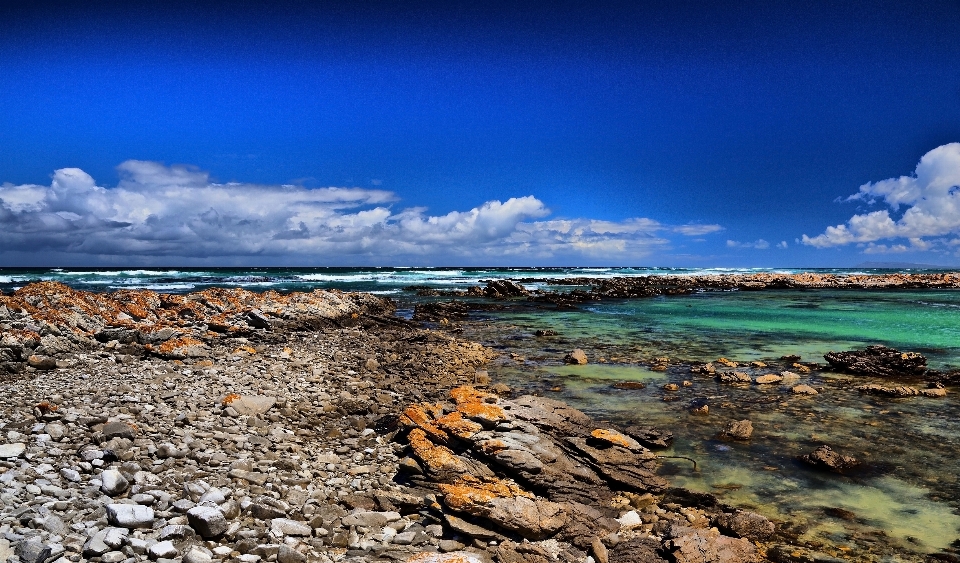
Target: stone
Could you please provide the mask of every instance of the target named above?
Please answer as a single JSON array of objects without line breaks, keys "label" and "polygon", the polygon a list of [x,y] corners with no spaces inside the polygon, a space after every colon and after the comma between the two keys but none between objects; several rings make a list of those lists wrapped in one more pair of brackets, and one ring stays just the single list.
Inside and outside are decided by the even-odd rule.
[{"label": "stone", "polygon": [[294,520],[285,518],[276,518],[271,521],[271,533],[278,537],[289,536],[310,536],[312,533],[312,529],[308,524]]},{"label": "stone", "polygon": [[902,352],[885,346],[875,345],[859,351],[829,352],[823,356],[835,370],[861,375],[889,378],[908,377],[914,377],[922,375],[927,371],[926,358],[919,353],[909,352]]},{"label": "stone", "polygon": [[809,454],[801,456],[800,460],[813,467],[839,473],[849,470],[859,465],[859,463],[854,457],[842,455],[834,451],[828,445],[822,445]]},{"label": "stone", "polygon": [[148,556],[152,559],[158,559],[162,558],[167,559],[171,559],[178,556],[179,552],[172,541],[167,540],[165,541],[157,542],[148,548]]},{"label": "stone", "polygon": [[99,557],[113,549],[111,546],[106,544],[104,540],[108,532],[111,528],[99,531],[88,539],[86,543],[83,545],[82,554],[86,557]]},{"label": "stone", "polygon": [[212,563],[213,561],[212,553],[205,549],[198,546],[192,546],[182,555],[182,563]]},{"label": "stone", "polygon": [[151,507],[133,504],[107,504],[106,511],[109,522],[113,525],[129,529],[150,527],[155,520],[154,511]]},{"label": "stone", "polygon": [[357,511],[344,517],[342,521],[344,526],[361,526],[375,528],[380,528],[384,526],[388,523],[400,520],[401,516],[398,512],[394,512]]},{"label": "stone", "polygon": [[277,554],[277,563],[304,563],[308,560],[306,556],[295,549],[285,544],[281,544]]},{"label": "stone", "polygon": [[52,370],[57,368],[57,363],[55,359],[51,357],[43,355],[30,355],[27,360],[27,364],[37,370]]},{"label": "stone", "polygon": [[748,539],[737,539],[721,535],[716,528],[706,529],[699,529],[687,528],[685,533],[671,540],[671,553],[676,563],[759,563],[761,560],[754,545]]},{"label": "stone", "polygon": [[584,351],[578,348],[579,349],[575,349],[564,357],[563,361],[567,364],[584,365],[588,363],[588,359]]},{"label": "stone", "polygon": [[52,555],[52,547],[42,541],[37,537],[21,540],[17,545],[15,552],[22,563],[43,563]]},{"label": "stone", "polygon": [[26,449],[26,444],[22,443],[9,443],[7,444],[0,444],[0,459],[7,459],[16,458],[22,455]]},{"label": "stone", "polygon": [[232,408],[241,416],[255,416],[264,414],[270,410],[276,403],[276,397],[257,395],[241,395],[229,394],[221,401],[223,405]]},{"label": "stone", "polygon": [[802,385],[797,385],[791,388],[791,392],[795,394],[802,395],[816,395],[820,393],[817,390],[810,386],[805,384],[800,384]]},{"label": "stone", "polygon": [[116,550],[120,549],[126,542],[130,533],[128,529],[122,528],[109,527],[103,530],[102,542],[111,549]]},{"label": "stone", "polygon": [[11,557],[15,556],[15,551],[12,547],[9,540],[5,538],[0,537],[0,562],[5,562]]},{"label": "stone", "polygon": [[720,530],[736,537],[745,538],[755,541],[764,541],[775,533],[775,525],[767,518],[757,513],[746,511],[738,511],[734,513],[723,513],[714,518],[714,522]]},{"label": "stone", "polygon": [[643,523],[641,518],[637,512],[632,510],[623,514],[617,521],[623,529],[629,530],[641,526]]},{"label": "stone", "polygon": [[218,507],[202,506],[195,506],[187,511],[187,517],[190,527],[194,529],[200,536],[206,539],[210,539],[218,537],[224,534],[227,530],[229,525],[223,512]]},{"label": "stone", "polygon": [[134,428],[128,423],[120,421],[106,423],[101,431],[102,438],[104,442],[116,438],[124,438],[130,440],[134,440],[136,436]]},{"label": "stone", "polygon": [[100,559],[101,563],[120,563],[127,558],[125,554],[121,551],[111,551],[102,555]]},{"label": "stone", "polygon": [[738,421],[733,421],[726,425],[721,434],[722,437],[734,440],[749,440],[753,431],[752,421],[746,419]]},{"label": "stone", "polygon": [[120,495],[127,491],[129,484],[128,480],[123,476],[119,470],[113,469],[104,470],[100,475],[101,485],[101,491],[105,494],[112,497]]},{"label": "stone", "polygon": [[404,563],[488,563],[489,559],[483,558],[480,554],[464,551],[452,551],[447,553],[427,552],[422,552],[414,555],[406,559]]},{"label": "stone", "polygon": [[775,374],[767,374],[756,377],[754,380],[754,383],[759,384],[774,384],[779,383],[783,381],[783,377],[779,375]]}]

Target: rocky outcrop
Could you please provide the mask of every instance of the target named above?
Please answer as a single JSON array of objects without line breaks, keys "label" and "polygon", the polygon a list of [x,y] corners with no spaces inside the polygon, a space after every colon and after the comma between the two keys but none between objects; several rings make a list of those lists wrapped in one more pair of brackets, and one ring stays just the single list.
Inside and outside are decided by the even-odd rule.
[{"label": "rocky outcrop", "polygon": [[829,352],[823,356],[835,370],[854,374],[888,378],[916,377],[921,376],[927,371],[927,359],[919,353],[911,352],[901,352],[895,349],[884,346],[876,345],[859,351]]},{"label": "rocky outcrop", "polygon": [[384,316],[392,313],[394,306],[389,300],[366,294],[324,290],[283,294],[272,291],[256,293],[240,289],[215,288],[184,295],[161,294],[147,290],[125,290],[112,293],[97,293],[76,290],[58,282],[31,283],[9,295],[0,295],[0,363],[9,371],[23,368],[28,361],[34,369],[54,369],[58,357],[83,350],[107,348],[113,353],[138,356],[150,354],[172,359],[196,358],[208,355],[210,343],[223,338],[248,336],[254,333],[276,329],[315,329],[322,326],[352,326],[365,323],[395,324],[402,321]]}]

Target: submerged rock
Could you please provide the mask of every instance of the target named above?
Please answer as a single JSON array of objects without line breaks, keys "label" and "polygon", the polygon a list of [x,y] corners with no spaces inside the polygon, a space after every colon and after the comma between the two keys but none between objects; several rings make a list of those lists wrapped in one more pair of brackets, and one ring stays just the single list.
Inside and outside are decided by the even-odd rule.
[{"label": "submerged rock", "polygon": [[580,365],[584,365],[588,363],[587,357],[584,351],[578,348],[574,350],[568,354],[564,357],[564,363],[569,364]]},{"label": "submerged rock", "polygon": [[810,466],[834,472],[840,473],[858,466],[860,462],[852,457],[839,454],[826,445],[822,445],[809,454],[803,455],[799,459]]},{"label": "submerged rock", "polygon": [[861,375],[891,378],[917,376],[923,375],[927,370],[927,360],[923,355],[913,352],[902,352],[885,346],[875,345],[859,351],[829,352],[823,356],[835,370]]},{"label": "submerged rock", "polygon": [[733,421],[728,424],[721,433],[721,437],[736,440],[749,440],[752,434],[753,430],[752,422],[747,419],[737,421]]}]

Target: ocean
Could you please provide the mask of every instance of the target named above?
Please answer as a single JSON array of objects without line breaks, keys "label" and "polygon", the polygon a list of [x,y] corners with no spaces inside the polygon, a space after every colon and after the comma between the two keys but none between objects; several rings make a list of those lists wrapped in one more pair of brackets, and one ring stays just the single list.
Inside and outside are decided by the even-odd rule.
[{"label": "ocean", "polygon": [[[664,460],[663,470],[675,484],[717,495],[724,502],[761,513],[785,524],[795,539],[834,556],[876,556],[876,560],[905,560],[949,547],[960,535],[960,408],[954,388],[946,398],[913,397],[898,400],[859,393],[856,385],[889,382],[822,371],[802,375],[802,382],[823,390],[818,396],[799,398],[780,385],[730,385],[690,371],[690,364],[728,358],[753,375],[791,367],[779,358],[792,355],[823,365],[824,353],[881,344],[926,355],[931,368],[946,371],[960,368],[960,291],[932,290],[813,290],[717,291],[629,300],[607,300],[566,308],[519,299],[495,302],[472,298],[490,305],[452,328],[464,338],[478,341],[502,353],[488,368],[492,377],[519,390],[559,398],[598,417],[628,424],[649,424],[672,430],[675,445],[664,453],[697,459],[696,471],[687,460]],[[0,269],[0,291],[8,292],[34,281],[58,281],[80,289],[99,291],[140,288],[180,294],[210,287],[240,287],[254,291],[302,291],[325,288],[376,293],[396,300],[399,315],[410,318],[417,304],[452,298],[419,296],[410,286],[462,290],[491,279],[510,278],[532,289],[570,290],[570,286],[550,286],[546,279],[656,275],[686,275],[813,271],[834,274],[881,274],[902,271],[888,269],[490,268],[441,268],[59,269]],[[796,458],[824,443],[862,461],[862,470],[846,475],[825,474],[808,470]],[[718,436],[725,423],[749,418],[756,430],[748,442],[727,442]],[[582,348],[591,360],[586,366],[564,366],[561,358],[573,348]],[[668,358],[666,371],[651,370],[656,358]],[[692,407],[709,405],[708,416],[693,414]],[[537,330],[556,331],[556,337],[537,337]],[[678,384],[678,392],[663,391],[666,383]],[[770,363],[769,369],[749,366],[754,361]],[[643,384],[624,389],[624,381]]]}]

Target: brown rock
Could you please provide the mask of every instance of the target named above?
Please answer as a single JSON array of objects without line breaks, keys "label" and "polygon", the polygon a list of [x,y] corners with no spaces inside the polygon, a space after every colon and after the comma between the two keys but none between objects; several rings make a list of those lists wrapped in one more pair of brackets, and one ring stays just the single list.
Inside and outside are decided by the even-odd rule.
[{"label": "brown rock", "polygon": [[845,456],[833,451],[828,445],[822,445],[809,454],[800,457],[800,460],[814,467],[840,473],[858,466],[859,462],[854,458],[850,456]]},{"label": "brown rock", "polygon": [[569,364],[580,365],[584,365],[588,363],[587,357],[584,351],[578,348],[574,350],[564,357],[564,363]]},{"label": "brown rock", "polygon": [[753,430],[752,422],[747,419],[730,422],[724,429],[721,434],[722,437],[735,440],[749,440],[752,434]]}]

